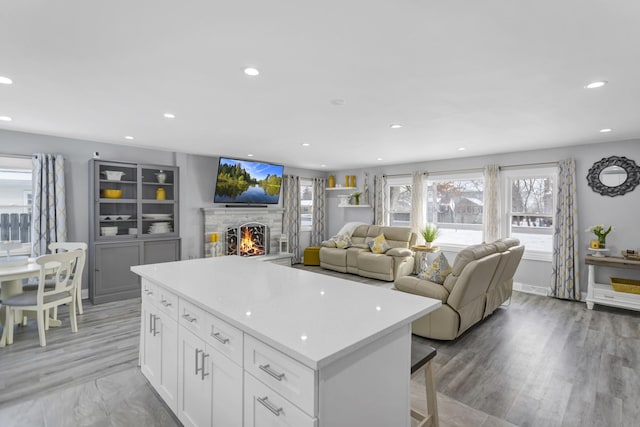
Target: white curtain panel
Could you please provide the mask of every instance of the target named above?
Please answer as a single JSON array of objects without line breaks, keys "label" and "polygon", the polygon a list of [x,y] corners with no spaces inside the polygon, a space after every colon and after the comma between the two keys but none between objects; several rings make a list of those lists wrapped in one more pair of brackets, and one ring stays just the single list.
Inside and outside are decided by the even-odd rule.
[{"label": "white curtain panel", "polygon": [[573,159],[559,161],[558,174],[557,206],[554,219],[553,251],[552,260],[552,283],[549,291],[550,295],[558,298],[572,300],[581,300],[579,281],[579,266],[578,246],[579,240],[576,189],[576,167]]},{"label": "white curtain panel", "polygon": [[383,175],[374,175],[374,225],[385,225],[385,195],[386,177]]},{"label": "white curtain panel", "polygon": [[293,254],[292,263],[299,263],[301,259],[300,242],[300,181],[299,176],[283,175],[283,204],[284,208],[282,229],[284,234],[286,234],[288,238],[289,252]]},{"label": "white curtain panel", "polygon": [[327,180],[324,178],[313,178],[313,204],[312,229],[310,242],[311,246],[320,246],[321,242],[325,240],[326,226],[326,192]]},{"label": "white curtain panel", "polygon": [[500,185],[499,181],[500,169],[498,165],[487,165],[484,169],[484,184],[483,217],[483,233],[485,242],[493,242],[501,237],[500,231],[502,219],[500,204]]},{"label": "white curtain panel", "polygon": [[426,178],[426,173],[422,172],[415,172],[412,174],[411,201],[411,229],[421,237],[421,232],[424,228],[426,223],[426,203],[424,191],[424,182]]},{"label": "white curtain panel", "polygon": [[64,165],[64,157],[59,154],[36,153],[32,156],[33,172],[33,190],[32,239],[32,256],[36,257],[46,254],[49,244],[53,242],[63,242],[67,240]]}]

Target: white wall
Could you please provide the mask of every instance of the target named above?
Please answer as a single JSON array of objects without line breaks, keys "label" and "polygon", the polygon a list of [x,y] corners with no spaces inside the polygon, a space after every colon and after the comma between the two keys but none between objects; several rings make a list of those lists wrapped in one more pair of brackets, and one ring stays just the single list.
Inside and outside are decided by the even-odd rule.
[{"label": "white wall", "polygon": [[[587,271],[583,260],[591,235],[583,230],[594,224],[611,224],[617,229],[608,236],[607,243],[613,255],[619,255],[620,249],[640,247],[640,228],[638,224],[640,204],[640,187],[623,196],[613,197],[602,196],[592,191],[586,180],[587,172],[594,162],[608,156],[625,156],[640,165],[640,140],[631,140],[578,146],[520,152],[478,157],[471,157],[378,167],[365,170],[369,173],[369,190],[373,192],[373,174],[409,174],[414,171],[425,171],[430,173],[482,168],[487,164],[497,164],[503,166],[551,162],[573,157],[576,161],[577,175],[577,193],[579,213],[580,247],[580,275],[581,289],[587,291]],[[361,221],[370,223],[373,218],[373,209],[339,208],[335,192],[331,192],[328,202],[329,209],[328,218],[330,236],[335,234],[346,221]],[[551,277],[551,263],[524,259],[516,275],[516,281],[533,286],[549,286]],[[336,175],[336,183],[344,183],[344,174],[356,175],[356,184],[362,189],[364,170],[338,170],[329,173]],[[608,282],[607,271],[604,268],[602,281]],[[623,277],[634,277],[630,272],[623,272]]]}]

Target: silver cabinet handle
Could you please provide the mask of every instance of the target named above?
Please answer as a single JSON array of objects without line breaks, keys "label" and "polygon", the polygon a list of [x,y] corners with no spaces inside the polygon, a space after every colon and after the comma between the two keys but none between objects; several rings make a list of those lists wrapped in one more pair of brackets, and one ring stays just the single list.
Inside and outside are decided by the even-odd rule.
[{"label": "silver cabinet handle", "polygon": [[149,332],[150,334],[153,333],[153,314],[149,313]]},{"label": "silver cabinet handle", "polygon": [[173,305],[165,299],[162,299],[161,304],[166,307],[169,307]]},{"label": "silver cabinet handle", "polygon": [[214,333],[212,333],[211,336],[223,344],[227,344],[230,341],[229,338],[225,338],[221,336],[222,335],[218,332]]},{"label": "silver cabinet handle", "polygon": [[159,334],[158,330],[157,329],[157,324],[158,316],[154,315],[153,316],[153,336],[155,336]]},{"label": "silver cabinet handle", "polygon": [[201,376],[201,380],[204,380],[206,376],[207,376],[210,374],[205,372],[205,359],[209,357],[209,354],[204,353],[204,349],[202,352],[202,359],[201,357],[202,363]]},{"label": "silver cabinet handle", "polygon": [[[199,353],[205,351],[196,348],[195,351],[195,375],[198,375],[200,369],[198,366]],[[204,366],[201,368],[204,369]]]},{"label": "silver cabinet handle", "polygon": [[186,313],[182,315],[182,317],[191,323],[197,322],[197,318],[191,316],[190,314]]},{"label": "silver cabinet handle", "polygon": [[279,381],[283,381],[282,380],[285,375],[284,373],[279,373],[271,369],[269,364],[265,364],[267,365],[259,365],[260,369]]},{"label": "silver cabinet handle", "polygon": [[278,416],[283,412],[283,408],[282,407],[278,408],[274,407],[268,400],[268,396],[266,396],[262,398],[258,397],[257,400],[260,403],[275,415]]},{"label": "silver cabinet handle", "polygon": [[153,291],[146,289],[144,290],[146,291],[144,291],[146,295],[152,295],[153,293]]}]

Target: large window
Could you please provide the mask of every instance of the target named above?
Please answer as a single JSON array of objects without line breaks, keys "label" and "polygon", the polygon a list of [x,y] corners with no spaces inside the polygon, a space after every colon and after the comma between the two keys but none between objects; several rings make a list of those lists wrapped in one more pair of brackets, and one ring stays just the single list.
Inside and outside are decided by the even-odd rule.
[{"label": "large window", "polygon": [[301,231],[307,231],[311,230],[313,218],[313,180],[308,178],[300,178],[300,199],[301,221]]},{"label": "large window", "polygon": [[440,230],[440,235],[437,240],[438,244],[466,246],[483,242],[483,202],[484,182],[481,174],[470,174],[468,175],[442,176],[431,176],[427,182],[427,221],[436,224]]},{"label": "large window", "polygon": [[387,211],[389,215],[387,222],[389,226],[400,226],[409,227],[411,224],[411,207],[412,193],[411,176],[404,176],[402,177],[391,177],[387,178],[386,199],[388,202]]},{"label": "large window", "polygon": [[504,181],[506,209],[507,214],[506,223],[507,235],[519,239],[521,243],[525,245],[526,250],[529,255],[536,252],[549,254],[552,252],[553,226],[553,218],[555,207],[555,188],[557,171],[553,168],[543,168],[545,169],[508,170],[504,172]]},{"label": "large window", "polygon": [[6,157],[0,157],[0,240],[19,242],[23,243],[22,248],[11,253],[13,254],[30,254],[32,203],[32,168],[30,159]]}]

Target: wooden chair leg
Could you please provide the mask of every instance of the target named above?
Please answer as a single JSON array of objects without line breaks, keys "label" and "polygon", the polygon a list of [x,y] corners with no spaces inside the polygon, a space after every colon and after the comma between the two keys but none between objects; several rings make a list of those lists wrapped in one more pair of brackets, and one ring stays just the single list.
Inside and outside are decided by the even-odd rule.
[{"label": "wooden chair leg", "polygon": [[73,297],[72,302],[69,306],[70,321],[71,325],[71,329],[73,333],[77,333],[78,328],[77,327],[77,320],[75,306],[76,308],[76,304],[75,297],[74,299]]},{"label": "wooden chair leg", "polygon": [[77,304],[78,314],[83,314],[82,295],[82,290],[80,286],[77,287],[76,304]]},{"label": "wooden chair leg", "polygon": [[14,322],[14,318],[15,314],[11,307],[6,307],[6,319],[4,327],[7,333],[6,336],[6,344],[9,345],[13,343]]},{"label": "wooden chair leg", "polygon": [[437,395],[431,367],[431,360],[425,364],[424,369],[426,394],[427,406],[427,413],[423,414],[415,410],[411,409],[411,417],[418,421],[419,421],[418,427],[439,427],[439,422],[437,406]]},{"label": "wooden chair leg", "polygon": [[45,328],[45,317],[48,318],[48,311],[46,310],[37,310],[37,320],[39,336],[40,346],[44,347],[45,345],[46,347]]}]

